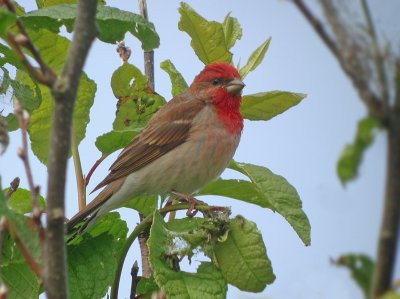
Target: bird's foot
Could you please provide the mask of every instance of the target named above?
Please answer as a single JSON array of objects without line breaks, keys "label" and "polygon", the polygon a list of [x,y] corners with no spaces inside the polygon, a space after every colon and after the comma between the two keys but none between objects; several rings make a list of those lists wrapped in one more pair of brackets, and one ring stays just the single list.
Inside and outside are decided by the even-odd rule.
[{"label": "bird's foot", "polygon": [[186,213],[186,216],[190,217],[194,217],[197,213],[198,211],[196,208],[197,205],[207,205],[206,203],[197,199],[191,195],[189,195],[175,191],[172,191],[171,194],[175,195],[178,199],[181,202],[188,203],[189,205],[189,207]]}]

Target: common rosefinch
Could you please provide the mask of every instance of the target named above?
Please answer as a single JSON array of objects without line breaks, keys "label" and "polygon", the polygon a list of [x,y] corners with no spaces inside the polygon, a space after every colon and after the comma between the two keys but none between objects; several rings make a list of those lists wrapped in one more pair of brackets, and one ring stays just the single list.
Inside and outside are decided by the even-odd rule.
[{"label": "common rosefinch", "polygon": [[220,175],[232,158],[238,145],[243,127],[243,119],[239,111],[241,100],[241,92],[244,85],[237,70],[228,63],[216,62],[208,65],[197,75],[189,88],[184,92],[176,96],[162,107],[150,120],[142,132],[133,139],[131,143],[127,145],[110,168],[110,173],[95,187],[94,191],[106,186],[93,201],[71,219],[67,226],[71,228],[86,217],[91,216],[86,224],[91,223],[100,216],[116,208],[120,207],[127,201],[137,196],[147,194],[167,194],[173,191],[189,195]]}]

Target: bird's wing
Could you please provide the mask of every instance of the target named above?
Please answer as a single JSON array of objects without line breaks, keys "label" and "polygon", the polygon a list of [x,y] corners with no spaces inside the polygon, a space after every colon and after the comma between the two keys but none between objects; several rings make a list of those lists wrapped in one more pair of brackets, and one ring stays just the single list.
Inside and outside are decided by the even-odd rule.
[{"label": "bird's wing", "polygon": [[206,104],[204,101],[193,99],[188,100],[189,95],[185,93],[172,99],[157,112],[142,132],[133,139],[131,143],[127,145],[110,168],[110,172],[105,179],[98,184],[92,192],[118,179],[123,178],[149,164],[187,140],[192,124],[193,119]]}]

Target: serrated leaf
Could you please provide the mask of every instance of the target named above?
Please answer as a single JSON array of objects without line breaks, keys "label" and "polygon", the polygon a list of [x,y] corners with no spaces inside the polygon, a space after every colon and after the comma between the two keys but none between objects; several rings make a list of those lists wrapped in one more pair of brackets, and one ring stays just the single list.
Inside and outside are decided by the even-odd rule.
[{"label": "serrated leaf", "polygon": [[266,121],[282,113],[288,109],[298,104],[301,100],[305,98],[305,94],[287,92],[285,91],[273,91],[269,92],[263,92],[255,94],[243,96],[240,111],[242,115],[245,119],[252,120],[262,120]]},{"label": "serrated leaf", "polygon": [[84,299],[95,298],[101,298],[106,294],[108,289],[113,282],[118,259],[120,255],[121,249],[126,239],[126,235],[128,230],[125,222],[119,218],[119,213],[110,213],[101,218],[92,226],[87,229],[84,234],[70,241],[67,247],[69,294],[71,298],[80,298]]},{"label": "serrated leaf", "polygon": [[357,177],[359,165],[361,164],[363,155],[365,151],[373,141],[374,136],[376,131],[380,126],[379,121],[371,117],[366,117],[358,122],[357,130],[356,135],[352,144],[347,144],[342,151],[337,164],[337,172],[340,180],[344,184],[353,179]]},{"label": "serrated leaf", "polygon": [[162,69],[169,75],[172,85],[172,96],[175,96],[185,91],[188,87],[187,83],[186,82],[180,72],[178,71],[170,60],[166,60],[160,63],[161,70]]},{"label": "serrated leaf", "polygon": [[123,148],[131,142],[134,136],[138,135],[138,132],[132,131],[112,131],[99,136],[96,140],[95,144],[97,148],[102,154],[103,156],[107,156],[112,153],[122,148]]},{"label": "serrated leaf", "polygon": [[146,196],[142,195],[144,196],[136,197],[128,201],[124,204],[124,208],[125,207],[133,209],[146,216],[152,214],[157,207],[158,200],[158,196]]},{"label": "serrated leaf", "polygon": [[178,24],[179,30],[186,32],[191,38],[191,46],[198,57],[205,65],[215,61],[222,61],[230,63],[232,60],[232,55],[229,51],[225,39],[224,31],[221,23],[213,21],[208,21],[198,14],[187,4],[182,1],[179,10],[181,17]]},{"label": "serrated leaf", "polygon": [[259,193],[263,195],[264,199],[268,200],[271,209],[284,217],[296,232],[305,245],[310,245],[311,240],[310,235],[311,228],[307,217],[302,208],[302,203],[296,189],[284,178],[271,172],[269,169],[260,166],[244,163],[239,163],[232,161],[228,167],[241,173],[248,177],[257,189]]},{"label": "serrated leaf", "polygon": [[173,243],[173,237],[175,236],[168,231],[162,218],[156,210],[153,219],[153,223],[150,230],[150,236],[148,241],[149,251],[149,259],[153,273],[154,278],[158,286],[164,290],[167,298],[225,298],[227,289],[226,284],[220,271],[211,263],[202,262],[198,268],[196,273],[190,273],[182,271],[176,271],[170,267],[172,257],[169,250]]},{"label": "serrated leaf", "polygon": [[144,127],[155,112],[165,103],[165,99],[160,96],[147,87],[147,78],[134,66],[126,62],[113,73],[111,81],[111,86],[114,94],[119,100],[117,110],[116,117],[113,123],[113,129],[119,131],[139,131]]},{"label": "serrated leaf", "polygon": [[269,46],[271,40],[271,36],[253,52],[246,63],[243,67],[239,69],[239,72],[242,78],[243,79],[260,64],[264,58],[266,52]]},{"label": "serrated leaf", "polygon": [[237,19],[230,16],[230,12],[225,18],[223,23],[222,24],[225,37],[225,41],[228,49],[230,49],[233,47],[237,40],[240,40],[242,36],[242,29]]},{"label": "serrated leaf", "polygon": [[371,287],[372,278],[374,269],[374,263],[371,258],[363,254],[350,254],[346,255],[343,255],[336,260],[335,263],[336,265],[345,267],[350,270],[352,278],[362,290],[366,299],[369,298],[369,294]]},{"label": "serrated leaf", "polygon": [[8,10],[7,10],[5,6],[0,6],[0,37],[3,37],[1,38],[6,39],[7,37],[7,31],[8,33],[10,27],[15,24],[16,20],[16,15]]},{"label": "serrated leaf", "polygon": [[235,286],[244,291],[255,292],[259,292],[263,291],[267,284],[271,284],[275,279],[272,268],[271,263],[266,254],[266,249],[260,231],[257,229],[256,224],[241,217],[236,217],[230,222],[228,237],[224,242],[220,242],[215,245],[214,251],[216,262],[227,282]]},{"label": "serrated leaf", "polygon": [[[51,94],[48,88],[43,86],[39,86],[42,98],[40,106],[31,113],[30,121],[28,131],[30,135],[31,146],[34,153],[42,163],[47,164],[52,118],[53,102]],[[40,51],[43,58],[50,67],[57,71],[61,70],[65,61],[68,47],[70,43],[68,39],[64,38],[46,30],[39,30],[37,31],[30,31],[29,35],[36,47]],[[74,108],[73,123],[74,132],[78,144],[82,141],[85,135],[87,125],[89,122],[89,112],[94,100],[94,95],[96,91],[96,84],[83,73],[81,77]]]},{"label": "serrated leaf", "polygon": [[[137,38],[142,44],[142,50],[149,51],[159,46],[159,38],[154,28],[153,24],[147,21],[139,15],[126,11],[120,10],[116,8],[103,6],[98,6],[96,17],[96,24],[98,31],[98,37],[101,41],[114,44],[118,41],[123,40],[126,33],[129,32]],[[52,6],[46,4],[47,7],[27,13],[20,18],[27,28],[46,29],[58,33],[62,25],[66,26],[68,32],[72,32],[73,26],[77,11],[77,4],[64,4]]]},{"label": "serrated leaf", "polygon": [[[32,203],[31,192],[28,190],[22,188],[18,188],[17,190],[13,192],[10,198],[8,199],[7,204],[8,205],[10,209],[16,213],[22,214],[26,214],[32,212]],[[43,197],[39,195],[38,198],[38,203],[40,208],[44,209],[45,207],[45,201]],[[5,194],[7,192],[8,188],[4,190]]]}]

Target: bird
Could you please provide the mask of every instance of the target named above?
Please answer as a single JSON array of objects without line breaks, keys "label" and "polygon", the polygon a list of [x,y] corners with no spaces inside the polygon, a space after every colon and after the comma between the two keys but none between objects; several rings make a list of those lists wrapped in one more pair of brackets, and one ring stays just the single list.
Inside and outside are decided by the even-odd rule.
[{"label": "bird", "polygon": [[88,205],[71,218],[67,225],[67,231],[71,231],[77,224],[85,220],[85,227],[89,227],[100,217],[108,212],[118,208],[128,201],[140,195],[166,195],[175,192],[189,195],[205,186],[206,184],[220,176],[233,157],[240,141],[243,128],[243,118],[240,112],[240,108],[244,84],[239,73],[235,67],[225,62],[214,62],[205,66],[203,70],[196,76],[187,90],[175,96],[157,111],[150,119],[145,127],[121,152],[110,168],[107,176],[96,186],[92,192],[104,188]]}]

